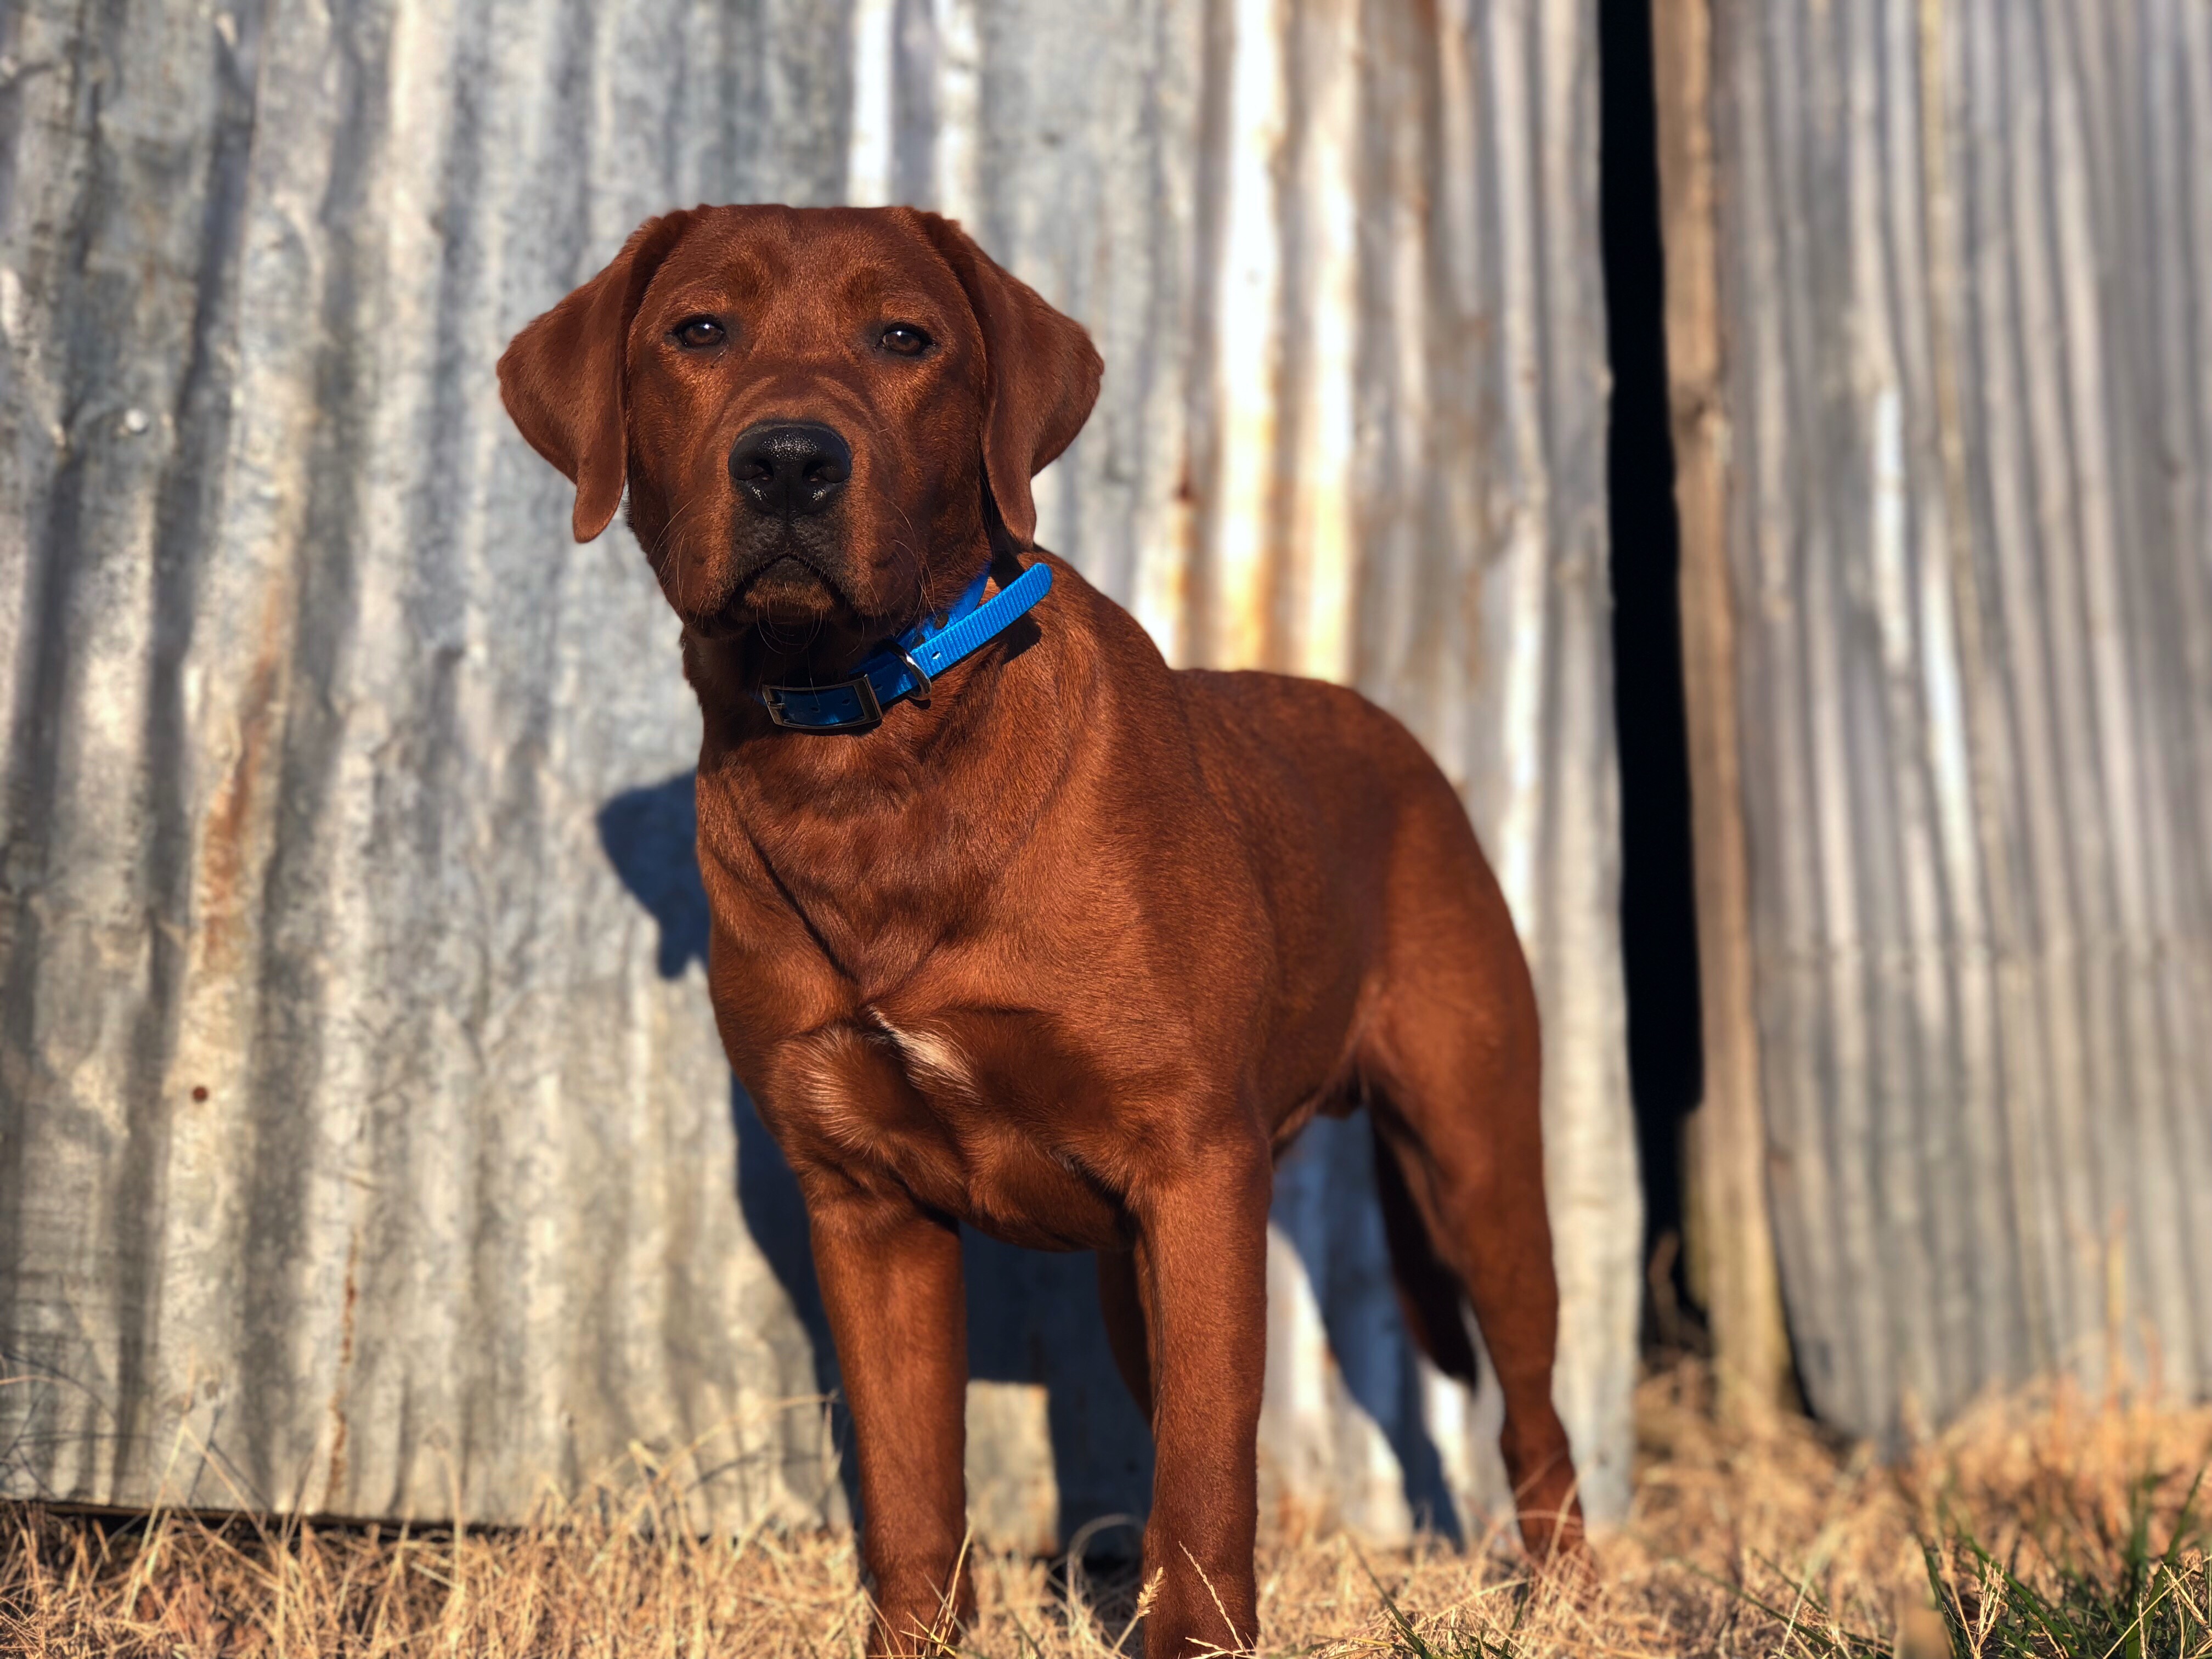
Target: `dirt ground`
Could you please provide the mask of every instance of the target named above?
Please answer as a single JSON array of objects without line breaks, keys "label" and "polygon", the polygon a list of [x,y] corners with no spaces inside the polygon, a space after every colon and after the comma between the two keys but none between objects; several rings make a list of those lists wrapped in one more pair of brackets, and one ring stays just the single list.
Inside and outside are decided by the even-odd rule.
[{"label": "dirt ground", "polygon": [[[1629,1525],[1601,1542],[1589,1570],[1533,1573],[1507,1538],[1373,1550],[1314,1521],[1271,1520],[1261,1551],[1262,1654],[1469,1656],[1779,1655],[2124,1654],[2133,1659],[2212,1656],[2209,1493],[2191,1487],[2212,1455],[2212,1407],[2166,1409],[2053,1389],[1988,1404],[1893,1468],[1788,1415],[1722,1425],[1707,1374],[1687,1362],[1657,1371],[1639,1389],[1638,1488]],[[849,1539],[831,1534],[698,1540],[654,1529],[649,1490],[612,1522],[555,1515],[529,1529],[420,1536],[164,1516],[122,1523],[13,1505],[0,1512],[0,1647],[20,1653],[196,1659],[214,1655],[745,1656],[817,1659],[858,1654],[867,1609]],[[981,1556],[976,1563],[981,1617],[956,1650],[1008,1659],[1062,1659],[1141,1651],[1130,1624],[1141,1591],[1133,1571],[1083,1574],[1024,1558]]]}]

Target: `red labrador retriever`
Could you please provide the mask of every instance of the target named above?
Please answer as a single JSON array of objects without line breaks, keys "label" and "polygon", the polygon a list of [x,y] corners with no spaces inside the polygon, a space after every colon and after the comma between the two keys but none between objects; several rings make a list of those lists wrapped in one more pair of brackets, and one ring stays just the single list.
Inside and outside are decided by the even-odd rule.
[{"label": "red labrador retriever", "polygon": [[963,1561],[965,1344],[959,1227],[1038,1249],[1094,1251],[1112,1350],[1153,1430],[1158,1472],[1145,1545],[1153,1659],[1255,1642],[1255,1447],[1264,1356],[1266,1231],[1273,1159],[1314,1114],[1370,1111],[1395,1267],[1416,1338],[1445,1370],[1471,1380],[1470,1302],[1504,1395],[1504,1453],[1529,1548],[1572,1547],[1581,1531],[1567,1440],[1550,1397],[1557,1310],[1540,1140],[1538,1013],[1510,916],[1455,793],[1404,727],[1348,690],[1272,674],[1173,671],[1129,615],[1033,541],[1031,477],[1073,441],[1094,403],[1102,367],[1087,336],[941,217],[910,210],[807,210],[708,207],[648,221],[605,270],[521,331],[499,364],[505,404],[527,441],[575,484],[574,535],[600,534],[628,489],[630,525],[683,627],[682,659],[705,715],[698,779],[699,860],[712,910],[711,995],[728,1057],[797,1173],[854,1423],[878,1651],[913,1653],[973,1607]]}]

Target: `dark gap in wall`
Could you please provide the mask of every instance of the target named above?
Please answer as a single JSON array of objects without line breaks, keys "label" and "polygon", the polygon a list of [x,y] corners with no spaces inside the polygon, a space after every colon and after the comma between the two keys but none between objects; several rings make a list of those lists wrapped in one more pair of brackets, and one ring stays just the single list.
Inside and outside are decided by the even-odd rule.
[{"label": "dark gap in wall", "polygon": [[1607,440],[1615,716],[1619,739],[1623,871],[1620,915],[1627,1006],[1629,1065],[1645,1200],[1647,1282],[1642,1335],[1647,1350],[1702,1346],[1702,1324],[1687,1304],[1680,1244],[1684,1209],[1682,1121],[1702,1097],[1702,1053],[1688,767],[1677,582],[1679,559],[1664,328],[1664,289],[1650,9],[1654,0],[1599,0],[1601,240],[1613,387]]}]

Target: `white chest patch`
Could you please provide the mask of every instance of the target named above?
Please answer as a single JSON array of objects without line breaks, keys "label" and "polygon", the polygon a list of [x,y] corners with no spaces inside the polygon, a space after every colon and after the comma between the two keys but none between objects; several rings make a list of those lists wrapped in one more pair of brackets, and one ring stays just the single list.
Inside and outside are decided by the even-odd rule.
[{"label": "white chest patch", "polygon": [[880,1011],[871,1006],[866,1012],[874,1024],[894,1045],[916,1087],[949,1091],[972,1101],[977,1094],[973,1074],[956,1048],[943,1036],[922,1027],[898,1027]]}]

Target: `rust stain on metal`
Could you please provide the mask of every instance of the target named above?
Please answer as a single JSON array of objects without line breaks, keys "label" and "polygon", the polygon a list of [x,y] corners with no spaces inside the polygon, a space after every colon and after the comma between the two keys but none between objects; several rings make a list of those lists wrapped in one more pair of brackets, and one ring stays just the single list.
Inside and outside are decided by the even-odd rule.
[{"label": "rust stain on metal", "polygon": [[240,705],[237,755],[204,820],[198,900],[201,956],[205,968],[216,970],[234,967],[246,896],[241,890],[262,775],[278,721],[283,612],[281,590],[273,586],[264,602],[258,649]]},{"label": "rust stain on metal", "polygon": [[355,1346],[358,1304],[357,1269],[359,1258],[359,1232],[351,1235],[343,1281],[337,1374],[328,1408],[331,1446],[325,1474],[325,1500],[327,1504],[341,1504],[346,1489],[349,1423],[344,1408]]}]

